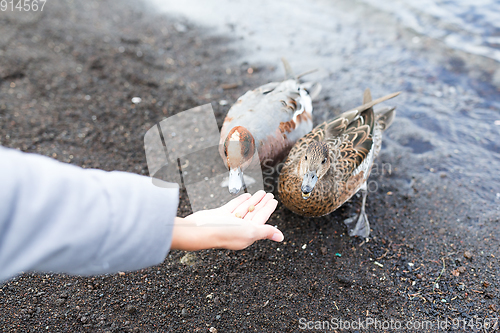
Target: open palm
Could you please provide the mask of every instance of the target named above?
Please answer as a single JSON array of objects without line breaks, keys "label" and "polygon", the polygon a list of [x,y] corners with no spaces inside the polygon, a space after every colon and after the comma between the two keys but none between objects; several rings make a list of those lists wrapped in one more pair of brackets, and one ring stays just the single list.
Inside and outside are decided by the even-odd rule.
[{"label": "open palm", "polygon": [[272,194],[259,191],[253,195],[244,194],[232,200],[223,206],[215,209],[199,211],[186,217],[181,221],[177,221],[174,230],[174,238],[172,242],[172,249],[197,250],[211,248],[223,248],[237,250],[245,248],[260,239],[271,239],[275,241],[283,241],[283,234],[276,228],[266,224],[270,216],[275,210],[277,203]]}]

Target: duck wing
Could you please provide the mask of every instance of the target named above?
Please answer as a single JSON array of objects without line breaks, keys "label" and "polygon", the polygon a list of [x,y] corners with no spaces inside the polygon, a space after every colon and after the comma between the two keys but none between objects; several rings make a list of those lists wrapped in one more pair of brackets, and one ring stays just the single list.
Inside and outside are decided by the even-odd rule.
[{"label": "duck wing", "polygon": [[371,166],[374,158],[374,142],[373,137],[375,122],[375,115],[373,106],[384,101],[397,96],[399,92],[385,96],[376,100],[372,101],[370,90],[366,88],[363,98],[363,105],[343,113],[324,125],[324,134],[323,141],[328,143],[335,165],[335,169],[341,173],[341,178],[346,180],[362,171],[367,172]]},{"label": "duck wing", "polygon": [[281,82],[271,82],[252,90],[247,91],[244,95],[240,96],[233,106],[231,107],[226,116],[221,131],[221,141],[226,137],[230,129],[236,126],[244,126],[245,122],[249,120],[253,122],[252,118],[255,118],[254,111],[256,110],[259,103],[264,97],[275,89]]},{"label": "duck wing", "polygon": [[225,119],[221,132],[221,143],[229,131],[236,126],[242,126],[248,129],[253,136],[259,151],[259,157],[272,159],[288,151],[291,146],[301,137],[308,133],[312,128],[312,99],[309,94],[309,90],[313,91],[316,96],[320,88],[319,84],[308,82],[302,84],[293,78],[282,82],[273,82],[249,91],[239,98],[229,111]]}]

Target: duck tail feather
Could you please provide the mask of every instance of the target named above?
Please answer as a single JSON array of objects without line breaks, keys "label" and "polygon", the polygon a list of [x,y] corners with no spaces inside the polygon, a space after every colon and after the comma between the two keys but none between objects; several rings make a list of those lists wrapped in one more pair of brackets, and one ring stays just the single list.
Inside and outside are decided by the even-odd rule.
[{"label": "duck tail feather", "polygon": [[292,69],[288,61],[285,57],[282,57],[281,60],[282,60],[285,71],[285,80],[292,79],[297,79],[297,78],[294,74]]},{"label": "duck tail feather", "polygon": [[362,112],[371,108],[375,105],[385,101],[393,98],[399,95],[400,93],[401,92],[397,92],[385,96],[364,104],[354,109],[353,109],[349,111],[355,110],[361,113]]},{"label": "duck tail feather", "polygon": [[371,92],[369,88],[366,88],[363,95],[363,104],[366,104],[372,101],[372,99]]},{"label": "duck tail feather", "polygon": [[382,130],[386,130],[392,123],[395,117],[396,113],[396,107],[387,107],[375,111],[376,115],[376,120],[381,126]]},{"label": "duck tail feather", "polygon": [[299,79],[305,76],[313,73],[318,71],[318,69],[311,69],[313,70],[309,70],[300,74],[296,76],[296,79]]},{"label": "duck tail feather", "polygon": [[305,89],[308,93],[312,100],[315,100],[318,96],[321,91],[322,87],[323,86],[319,83],[315,82],[308,82],[301,85],[301,87]]}]

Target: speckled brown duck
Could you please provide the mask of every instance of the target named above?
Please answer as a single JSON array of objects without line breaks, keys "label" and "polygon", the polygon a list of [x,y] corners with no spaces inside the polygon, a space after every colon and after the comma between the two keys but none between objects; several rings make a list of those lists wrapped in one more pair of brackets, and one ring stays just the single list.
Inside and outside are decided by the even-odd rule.
[{"label": "speckled brown duck", "polygon": [[281,201],[288,208],[299,215],[317,217],[331,213],[339,207],[360,190],[362,195],[362,203],[359,215],[344,221],[348,228],[350,236],[369,237],[370,227],[365,211],[365,206],[367,191],[367,182],[374,160],[381,148],[383,131],[390,126],[395,116],[395,108],[385,108],[375,111],[372,106],[397,96],[399,92],[372,101],[370,90],[366,89],[363,98],[363,105],[343,113],[337,117],[316,127],[296,143],[291,150],[280,173],[278,190]]},{"label": "speckled brown duck", "polygon": [[219,152],[229,172],[228,186],[230,194],[236,194],[245,186],[243,172],[250,164],[257,154],[261,164],[267,166],[272,166],[286,157],[293,145],[303,136],[312,130],[313,126],[312,115],[312,100],[319,94],[321,87],[320,83],[308,82],[300,82],[300,77],[304,75],[294,76],[287,61],[282,59],[285,67],[286,77],[284,81],[269,83],[247,92],[237,100],[228,112],[222,127],[219,145]]}]

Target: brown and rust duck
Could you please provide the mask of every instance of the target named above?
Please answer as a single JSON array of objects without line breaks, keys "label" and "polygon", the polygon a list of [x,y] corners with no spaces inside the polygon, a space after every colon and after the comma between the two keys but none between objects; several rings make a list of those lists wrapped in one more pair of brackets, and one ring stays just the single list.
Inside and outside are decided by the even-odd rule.
[{"label": "brown and rust duck", "polygon": [[345,220],[350,236],[369,237],[370,228],[365,209],[367,190],[367,182],[373,163],[381,148],[383,131],[390,126],[395,116],[395,108],[385,108],[375,111],[372,106],[397,96],[399,92],[372,101],[370,90],[366,88],[363,98],[363,105],[346,112],[327,122],[322,123],[298,141],[291,150],[280,173],[278,190],[281,201],[287,208],[300,215],[314,217],[323,216],[334,211],[360,190],[362,197],[361,211],[358,216]]}]

